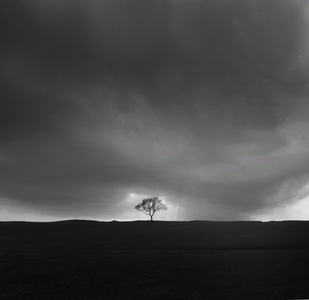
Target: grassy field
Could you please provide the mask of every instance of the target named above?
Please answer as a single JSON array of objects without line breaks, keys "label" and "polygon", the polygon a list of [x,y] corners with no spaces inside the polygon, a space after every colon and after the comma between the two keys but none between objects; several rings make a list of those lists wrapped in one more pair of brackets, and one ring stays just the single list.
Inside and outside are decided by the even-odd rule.
[{"label": "grassy field", "polygon": [[64,221],[65,222],[44,223],[0,222],[0,299],[298,299],[309,298],[309,222],[206,222],[201,221],[189,222],[116,222]]}]

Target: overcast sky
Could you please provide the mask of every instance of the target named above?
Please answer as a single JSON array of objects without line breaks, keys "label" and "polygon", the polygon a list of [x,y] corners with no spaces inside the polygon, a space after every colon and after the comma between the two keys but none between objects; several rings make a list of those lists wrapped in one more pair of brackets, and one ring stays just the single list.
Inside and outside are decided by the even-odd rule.
[{"label": "overcast sky", "polygon": [[200,219],[221,220],[309,219],[309,103],[308,99],[309,51],[309,6],[305,0],[101,0],[1,0],[0,8],[0,220],[50,220],[76,218],[107,220],[129,220],[146,217],[133,209],[138,201],[148,196],[161,196],[169,206],[169,212],[158,214],[157,219],[182,220]]}]

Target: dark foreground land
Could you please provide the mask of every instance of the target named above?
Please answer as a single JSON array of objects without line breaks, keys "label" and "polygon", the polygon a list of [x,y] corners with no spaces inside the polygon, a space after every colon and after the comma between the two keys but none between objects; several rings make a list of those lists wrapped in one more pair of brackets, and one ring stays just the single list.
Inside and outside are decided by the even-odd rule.
[{"label": "dark foreground land", "polygon": [[309,298],[309,222],[185,222],[114,222],[67,221],[51,223],[0,222],[0,299],[300,299]]}]

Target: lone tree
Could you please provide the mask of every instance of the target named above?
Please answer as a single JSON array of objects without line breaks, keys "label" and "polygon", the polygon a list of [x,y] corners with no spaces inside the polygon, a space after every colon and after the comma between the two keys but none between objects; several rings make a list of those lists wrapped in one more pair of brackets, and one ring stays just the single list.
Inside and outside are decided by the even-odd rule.
[{"label": "lone tree", "polygon": [[139,211],[144,212],[145,214],[150,216],[150,220],[153,221],[153,217],[156,211],[166,211],[167,209],[167,205],[165,205],[162,201],[162,200],[157,197],[150,197],[152,198],[147,198],[143,200],[139,204],[135,206],[135,209]]}]

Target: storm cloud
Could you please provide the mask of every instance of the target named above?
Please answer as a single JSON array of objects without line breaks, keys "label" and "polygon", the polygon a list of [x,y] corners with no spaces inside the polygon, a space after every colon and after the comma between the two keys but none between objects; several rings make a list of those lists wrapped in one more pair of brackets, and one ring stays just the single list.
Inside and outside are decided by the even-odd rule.
[{"label": "storm cloud", "polygon": [[145,196],[161,195],[174,211],[173,219],[246,219],[288,206],[308,196],[305,192],[309,179],[309,121],[308,89],[309,11],[306,1],[270,0],[192,0],[106,0],[102,1],[56,0],[16,1],[0,2],[0,29],[1,33],[0,70],[0,203],[4,212],[16,211],[16,215],[30,212],[44,217],[64,218],[131,219],[137,217],[132,210],[136,201]]}]

